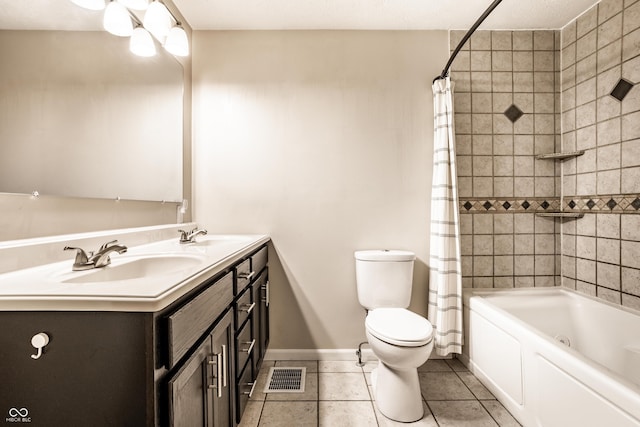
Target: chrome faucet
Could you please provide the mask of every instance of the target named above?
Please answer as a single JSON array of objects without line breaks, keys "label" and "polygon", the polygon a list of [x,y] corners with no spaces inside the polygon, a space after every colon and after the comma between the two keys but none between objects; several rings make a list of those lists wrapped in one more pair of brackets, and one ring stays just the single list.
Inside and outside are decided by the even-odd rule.
[{"label": "chrome faucet", "polygon": [[120,254],[127,252],[127,247],[123,245],[116,245],[117,240],[113,240],[102,245],[98,251],[94,255],[89,258],[89,261],[92,261],[94,265],[94,268],[100,268],[109,265],[111,261],[110,256],[111,252],[116,252]]},{"label": "chrome faucet", "polygon": [[207,234],[207,230],[203,229],[199,229],[196,227],[188,233],[186,231],[182,230],[178,230],[179,233],[181,233],[179,243],[184,244],[194,243],[196,242],[195,237],[200,234],[205,235]]},{"label": "chrome faucet", "polygon": [[82,271],[91,269],[104,267],[110,264],[111,260],[109,255],[113,252],[123,253],[127,251],[127,247],[123,245],[114,245],[118,242],[116,240],[103,244],[97,252],[89,252],[89,256],[82,248],[68,246],[64,247],[64,250],[77,250],[76,255],[72,270],[75,271]]}]

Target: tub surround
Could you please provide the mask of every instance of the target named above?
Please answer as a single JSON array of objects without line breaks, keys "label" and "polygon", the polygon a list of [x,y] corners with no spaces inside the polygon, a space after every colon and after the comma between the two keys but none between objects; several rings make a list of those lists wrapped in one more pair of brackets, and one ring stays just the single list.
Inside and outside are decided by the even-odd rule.
[{"label": "tub surround", "polygon": [[[452,77],[456,84],[455,98],[458,169],[460,195],[463,283],[466,288],[514,288],[532,286],[564,286],[624,306],[640,309],[640,232],[640,183],[639,120],[640,1],[603,0],[558,31],[477,31],[454,63]],[[585,214],[583,218],[575,220],[536,217],[534,213],[560,211]],[[560,161],[537,158],[540,153],[585,151],[583,155]],[[612,93],[622,79],[632,85],[625,97]],[[450,47],[455,46],[464,32],[451,31]],[[510,114],[516,106],[523,114]]]},{"label": "tub surround", "polygon": [[[109,232],[90,233],[6,242],[0,245],[0,251],[3,259],[22,260],[22,268],[0,274],[0,310],[34,310],[127,311],[151,312],[160,310],[187,293],[205,280],[214,276],[237,260],[270,240],[266,235],[217,235],[199,236],[200,243],[180,245],[178,229],[193,227],[192,223]],[[119,281],[73,282],[94,273],[97,269],[80,272],[71,271],[74,253],[61,250],[65,246],[77,246],[89,250],[97,249],[103,242],[116,239],[129,248],[124,255],[112,254],[113,264],[104,268],[110,269],[141,257],[158,257],[167,256],[194,261],[190,265],[170,271],[166,274],[143,277]],[[214,241],[216,244],[201,244]],[[37,262],[41,264],[27,266]]]}]

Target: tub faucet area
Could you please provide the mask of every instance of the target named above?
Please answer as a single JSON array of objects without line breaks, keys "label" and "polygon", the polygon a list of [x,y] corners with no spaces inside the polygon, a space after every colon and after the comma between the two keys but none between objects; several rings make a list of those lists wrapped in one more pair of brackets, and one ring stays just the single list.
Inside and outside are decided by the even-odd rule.
[{"label": "tub faucet area", "polygon": [[113,240],[102,245],[95,253],[89,251],[89,256],[81,247],[75,247],[65,246],[63,250],[76,250],[76,257],[72,269],[74,271],[82,271],[97,268],[103,268],[111,263],[110,254],[114,252],[121,254],[127,252],[127,247],[123,245],[117,245],[117,240]]}]

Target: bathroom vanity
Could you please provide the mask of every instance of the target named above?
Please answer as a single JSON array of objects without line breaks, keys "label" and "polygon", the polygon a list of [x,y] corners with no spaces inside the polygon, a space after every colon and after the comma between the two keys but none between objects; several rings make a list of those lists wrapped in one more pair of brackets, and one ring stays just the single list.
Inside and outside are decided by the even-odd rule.
[{"label": "bathroom vanity", "polygon": [[[269,341],[269,286],[267,260],[268,236],[248,236],[216,242],[217,235],[193,245],[176,246],[177,239],[143,247],[120,257],[101,272],[70,272],[71,262],[62,263],[69,269],[58,273],[61,263],[0,275],[0,411],[5,424],[28,423],[35,426],[233,426],[238,424],[251,393]],[[148,266],[156,267],[162,274],[143,273]],[[177,258],[177,270],[169,268]]]}]

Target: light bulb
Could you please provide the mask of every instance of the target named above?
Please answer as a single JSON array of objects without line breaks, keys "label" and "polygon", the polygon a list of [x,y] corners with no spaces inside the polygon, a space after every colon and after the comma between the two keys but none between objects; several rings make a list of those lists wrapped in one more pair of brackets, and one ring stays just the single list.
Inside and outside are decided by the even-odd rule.
[{"label": "light bulb", "polygon": [[145,28],[159,40],[163,43],[172,26],[172,17],[166,6],[157,0],[154,0],[149,6],[145,14],[143,24]]},{"label": "light bulb", "polygon": [[145,57],[150,57],[156,55],[156,49],[155,44],[150,34],[147,30],[142,27],[138,26],[133,31],[130,41],[130,51],[138,56]]},{"label": "light bulb", "polygon": [[180,56],[184,57],[189,55],[189,43],[187,35],[185,31],[182,27],[178,25],[171,28],[163,46],[167,51],[176,56]]},{"label": "light bulb", "polygon": [[105,0],[71,0],[73,3],[77,5],[86,9],[93,10],[103,10],[105,7]]},{"label": "light bulb", "polygon": [[133,26],[131,18],[127,9],[121,4],[112,0],[107,6],[104,14],[103,23],[105,30],[112,34],[125,37],[133,34]]},{"label": "light bulb", "polygon": [[128,8],[134,10],[145,10],[148,8],[149,4],[149,0],[118,0],[119,3]]}]

